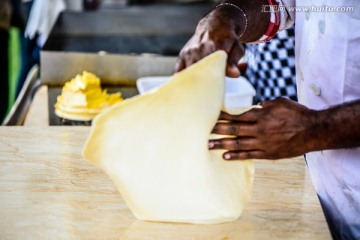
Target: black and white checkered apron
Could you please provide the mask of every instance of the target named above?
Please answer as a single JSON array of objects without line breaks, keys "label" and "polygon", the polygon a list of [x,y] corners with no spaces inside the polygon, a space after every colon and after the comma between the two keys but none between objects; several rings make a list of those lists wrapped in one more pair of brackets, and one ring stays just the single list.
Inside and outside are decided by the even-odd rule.
[{"label": "black and white checkered apron", "polygon": [[289,99],[297,100],[296,88],[295,65],[295,38],[294,27],[286,30],[279,32],[273,39],[266,43],[258,44],[246,44],[246,50],[245,59],[248,63],[248,67],[245,75],[256,89],[256,94],[257,101],[263,101],[273,99],[281,96],[291,98]]}]

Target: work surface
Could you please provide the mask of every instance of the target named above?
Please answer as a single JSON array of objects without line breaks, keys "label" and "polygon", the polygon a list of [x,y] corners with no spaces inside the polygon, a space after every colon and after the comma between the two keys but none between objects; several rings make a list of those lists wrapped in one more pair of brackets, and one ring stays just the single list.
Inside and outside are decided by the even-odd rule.
[{"label": "work surface", "polygon": [[246,207],[240,219],[229,223],[213,225],[199,225],[144,222],[135,219],[110,179],[100,170],[81,159],[81,150],[90,129],[86,127],[47,127],[43,128],[17,127],[0,127],[0,239],[157,239],[187,240],[192,239],[220,240],[245,239],[331,239],[319,202],[310,180],[303,158],[275,161],[256,160],[256,173],[252,200]]}]

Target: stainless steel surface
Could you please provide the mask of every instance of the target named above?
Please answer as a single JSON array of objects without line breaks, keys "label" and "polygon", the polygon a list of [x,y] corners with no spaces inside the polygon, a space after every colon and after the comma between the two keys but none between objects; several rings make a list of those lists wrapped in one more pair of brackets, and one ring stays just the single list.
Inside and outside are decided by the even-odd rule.
[{"label": "stainless steel surface", "polygon": [[105,10],[94,12],[63,12],[57,21],[44,47],[45,51],[68,51],[96,53],[100,51],[105,51],[110,53],[133,54],[150,53],[171,56],[176,56],[182,47],[192,35],[195,29],[197,23],[202,17],[213,5],[205,2],[201,4],[160,4],[140,6],[134,6],[112,10]]},{"label": "stainless steel surface", "polygon": [[172,75],[176,61],[176,57],[166,57],[150,55],[128,55],[110,54],[100,55],[96,54],[56,52],[52,51],[41,51],[41,78],[42,84],[53,86],[60,86],[78,74],[83,72],[85,70],[93,73],[99,76],[104,84],[127,84],[132,83],[134,86],[136,79],[145,76],[164,75]]},{"label": "stainless steel surface", "polygon": [[130,97],[136,95],[135,81],[140,77],[169,75],[173,74],[178,52],[194,32],[196,24],[207,11],[212,7],[212,3],[198,3],[196,4],[161,4],[132,6],[118,9],[108,9],[95,12],[63,12],[57,21],[41,53],[41,83],[49,86],[49,115],[50,125],[57,125],[61,124],[59,119],[55,116],[53,107],[64,83],[85,70],[94,73],[100,77],[104,85],[121,87],[124,97]]},{"label": "stainless steel surface", "polygon": [[[41,79],[43,84],[59,86],[77,74],[85,70],[93,72],[103,79],[105,84],[117,84],[130,81],[134,82],[138,77],[160,75],[172,75],[174,68],[177,54],[193,33],[197,22],[213,4],[159,4],[144,6],[135,6],[121,9],[79,13],[75,12],[66,12],[62,13],[55,25],[41,53]],[[147,55],[141,55],[145,53],[155,54],[161,56]]]},{"label": "stainless steel surface", "polygon": [[24,84],[18,96],[9,113],[2,123],[2,125],[6,126],[23,125],[28,111],[30,107],[33,97],[36,91],[40,87],[39,70],[39,65],[34,65],[29,72],[26,79]]}]

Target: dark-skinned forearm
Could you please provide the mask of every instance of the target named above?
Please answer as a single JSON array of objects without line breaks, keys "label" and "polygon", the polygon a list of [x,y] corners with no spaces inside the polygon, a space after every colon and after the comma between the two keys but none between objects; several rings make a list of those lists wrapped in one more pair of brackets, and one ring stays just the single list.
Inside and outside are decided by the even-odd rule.
[{"label": "dark-skinned forearm", "polygon": [[324,110],[315,112],[314,117],[311,121],[314,123],[312,129],[312,136],[309,142],[309,147],[308,145],[310,151],[330,149],[351,148],[360,146],[360,100],[358,100],[353,102],[347,103]]},{"label": "dark-skinned forearm", "polygon": [[[244,43],[253,42],[258,40],[266,31],[269,24],[270,18],[270,14],[267,12],[262,12],[263,6],[268,4],[267,0],[224,0],[218,2],[217,6],[209,15],[216,14],[214,15],[220,14],[222,18],[228,22],[232,22],[235,26],[235,32],[240,35],[244,29],[246,23],[243,14],[240,10],[235,7],[228,5],[223,4],[226,3],[234,4],[240,8],[244,11],[247,17],[247,27],[245,32],[241,38],[240,41]],[[220,3],[224,5],[219,6]]]}]

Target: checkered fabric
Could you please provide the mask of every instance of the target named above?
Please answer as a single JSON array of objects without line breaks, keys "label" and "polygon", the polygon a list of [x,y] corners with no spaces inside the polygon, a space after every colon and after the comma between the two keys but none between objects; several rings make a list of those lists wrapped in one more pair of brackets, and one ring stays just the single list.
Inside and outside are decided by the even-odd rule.
[{"label": "checkered fabric", "polygon": [[295,45],[295,40],[294,27],[280,32],[269,42],[260,44],[246,44],[246,52],[245,59],[248,64],[248,68],[245,75],[254,86],[257,93],[257,101],[263,101],[273,99],[281,96],[291,98],[289,99],[297,100],[295,70],[295,53],[294,49]]}]

